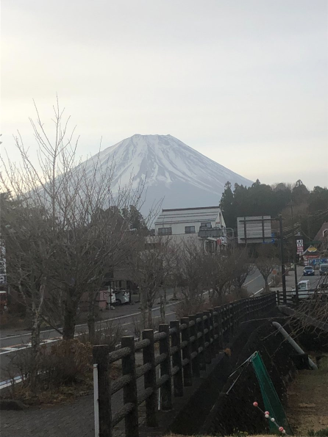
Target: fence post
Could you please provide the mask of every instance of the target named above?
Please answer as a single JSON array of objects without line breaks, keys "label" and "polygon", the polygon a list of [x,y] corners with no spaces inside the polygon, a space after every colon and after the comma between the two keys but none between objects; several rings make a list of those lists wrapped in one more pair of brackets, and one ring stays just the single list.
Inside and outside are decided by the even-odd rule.
[{"label": "fence post", "polygon": [[111,399],[110,386],[109,369],[108,356],[109,350],[108,346],[104,345],[93,346],[93,360],[94,364],[97,364],[98,370],[98,391],[99,397],[98,401],[99,405],[99,437],[112,437],[112,422]]},{"label": "fence post", "polygon": [[230,327],[229,332],[229,342],[231,342],[233,337],[234,331],[234,304],[233,302],[229,304],[229,323]]},{"label": "fence post", "polygon": [[[204,330],[207,329],[207,333],[204,332],[204,350],[205,352],[204,355],[206,365],[211,363],[211,344],[210,337],[211,339],[210,328],[210,320],[209,322],[210,315],[209,311],[205,311],[204,313],[203,311],[203,318]],[[207,348],[205,343],[209,343],[208,344]]]},{"label": "fence post", "polygon": [[[220,350],[220,348],[222,349],[220,333],[221,328],[219,316],[219,308],[217,307],[214,308],[213,316],[214,336],[214,350],[215,354],[218,354]],[[215,337],[216,335],[216,339]]]},{"label": "fence post", "polygon": [[210,317],[209,321],[210,333],[211,347],[210,345],[211,358],[215,358],[216,353],[215,346],[215,337],[214,318],[214,310],[212,309],[210,309]]},{"label": "fence post", "polygon": [[280,305],[280,295],[279,290],[276,291],[277,301],[278,305]]},{"label": "fence post", "polygon": [[191,337],[194,337],[194,341],[191,344],[192,354],[196,353],[196,355],[192,360],[192,372],[193,376],[199,377],[200,375],[200,358],[198,350],[199,340],[198,342],[197,332],[198,334],[197,328],[196,317],[194,314],[193,316],[189,316],[189,320],[194,322],[194,324],[190,329],[190,333]]},{"label": "fence post", "polygon": [[184,386],[192,386],[192,381],[193,371],[191,355],[192,348],[192,344],[190,343],[191,329],[189,326],[189,322],[190,318],[186,317],[185,317],[181,319],[181,323],[187,325],[187,328],[182,331],[182,342],[186,341],[187,342],[187,346],[182,349],[182,355],[184,360],[189,360],[189,362],[183,366],[183,374]]},{"label": "fence post", "polygon": [[139,437],[138,418],[138,410],[137,387],[136,371],[135,360],[135,344],[133,336],[124,336],[121,340],[121,344],[123,348],[126,347],[130,348],[131,352],[128,356],[122,358],[122,375],[132,375],[132,380],[123,388],[123,396],[124,404],[128,403],[132,403],[134,406],[133,410],[125,417],[125,437]]},{"label": "fence post", "polygon": [[166,337],[160,340],[160,354],[166,354],[165,360],[161,362],[160,366],[161,372],[161,376],[165,375],[169,376],[168,380],[161,386],[161,409],[168,410],[172,409],[172,395],[171,372],[171,368],[170,345],[170,341],[169,324],[160,324],[159,327],[159,332],[164,332],[166,335]]},{"label": "fence post", "polygon": [[229,304],[225,304],[223,308],[223,314],[222,312],[223,322],[223,330],[224,348],[228,342],[229,344],[229,339],[230,321],[230,311]]},{"label": "fence post", "polygon": [[204,370],[206,369],[205,356],[205,341],[204,328],[204,324],[203,313],[197,313],[196,316],[196,320],[200,318],[200,322],[196,323],[196,336],[199,331],[202,334],[199,340],[198,346],[202,347],[202,351],[199,355],[199,366],[200,370]]},{"label": "fence post", "polygon": [[[171,343],[172,347],[177,347],[177,352],[174,352],[172,356],[172,364],[173,368],[178,366],[179,371],[173,375],[174,397],[183,396],[183,374],[181,354],[180,331],[180,325],[179,321],[170,321],[170,328],[176,330],[171,335]],[[189,358],[190,360],[190,355]]]},{"label": "fence post", "polygon": [[151,369],[145,373],[144,378],[145,388],[152,388],[152,393],[146,400],[146,422],[147,426],[151,427],[155,427],[158,425],[157,420],[157,399],[156,395],[157,391],[156,384],[156,371],[155,362],[154,339],[154,334],[152,329],[147,329],[142,332],[142,338],[150,341],[149,345],[143,348],[143,364],[151,363]]},{"label": "fence post", "polygon": [[218,314],[218,328],[219,334],[218,343],[218,347],[221,351],[223,349],[224,345],[224,341],[223,324],[223,320],[222,307],[217,307],[215,308]]}]

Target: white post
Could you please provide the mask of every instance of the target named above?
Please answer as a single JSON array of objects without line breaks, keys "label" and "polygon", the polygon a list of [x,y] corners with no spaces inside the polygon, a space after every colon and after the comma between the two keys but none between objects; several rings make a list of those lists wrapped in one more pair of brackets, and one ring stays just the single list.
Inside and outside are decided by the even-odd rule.
[{"label": "white post", "polygon": [[93,364],[93,376],[94,396],[94,417],[95,433],[95,437],[99,437],[99,397],[98,392],[99,394],[98,385],[98,366],[97,364]]}]

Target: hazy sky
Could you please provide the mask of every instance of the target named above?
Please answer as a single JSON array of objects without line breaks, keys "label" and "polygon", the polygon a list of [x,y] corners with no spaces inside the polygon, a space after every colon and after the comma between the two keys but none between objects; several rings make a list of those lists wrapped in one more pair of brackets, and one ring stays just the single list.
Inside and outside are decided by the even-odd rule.
[{"label": "hazy sky", "polygon": [[36,101],[47,127],[51,128],[50,111],[57,93],[81,136],[80,154],[91,155],[97,151],[102,136],[102,149],[134,134],[170,134],[212,159],[249,179],[271,184],[279,181],[294,182],[300,178],[310,188],[316,185],[328,186],[328,0],[55,0],[2,0],[2,126],[4,146],[14,156],[12,135],[18,128],[32,151],[35,146],[27,117],[34,115],[32,100]]}]

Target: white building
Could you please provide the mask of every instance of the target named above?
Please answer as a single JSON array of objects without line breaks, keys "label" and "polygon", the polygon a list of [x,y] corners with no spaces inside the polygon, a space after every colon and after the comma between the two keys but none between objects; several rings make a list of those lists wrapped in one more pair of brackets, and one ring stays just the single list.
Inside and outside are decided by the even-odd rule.
[{"label": "white building", "polygon": [[200,241],[208,250],[213,251],[222,246],[223,247],[227,245],[226,231],[226,227],[222,212],[218,205],[208,207],[185,208],[177,209],[163,209],[155,223],[155,236],[173,235],[175,240],[189,239],[192,238]]}]

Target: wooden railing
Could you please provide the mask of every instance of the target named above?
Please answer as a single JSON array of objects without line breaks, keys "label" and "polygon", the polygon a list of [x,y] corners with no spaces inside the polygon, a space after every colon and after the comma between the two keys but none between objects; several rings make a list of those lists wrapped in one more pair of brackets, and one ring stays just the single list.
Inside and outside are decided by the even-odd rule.
[{"label": "wooden railing", "polygon": [[[146,424],[150,427],[157,426],[158,392],[160,388],[160,409],[165,410],[173,409],[173,397],[184,396],[184,387],[192,385],[193,378],[197,377],[232,338],[233,334],[240,323],[264,314],[276,305],[276,293],[271,293],[259,297],[244,299],[228,304],[191,316],[159,326],[159,333],[149,329],[142,331],[142,340],[135,342],[133,335],[122,337],[120,349],[110,353],[105,345],[93,346],[94,366],[95,412],[95,423],[96,437],[112,437],[114,428],[120,421],[125,420],[125,437],[138,437],[138,406],[145,402],[146,412]],[[112,395],[123,389],[123,406],[113,414],[111,405]],[[122,360],[122,375],[114,381],[110,380],[110,364]],[[143,355],[143,364],[136,368],[136,354],[141,350]],[[138,387],[137,380],[143,377],[144,381],[142,391]]]},{"label": "wooden railing", "polygon": [[276,292],[277,300],[277,305],[296,305],[305,301],[305,300],[318,299],[328,299],[328,289],[322,288],[316,288],[318,289],[304,290],[298,290],[298,294],[295,290],[291,291],[290,290],[286,291],[286,295],[284,297],[284,292],[280,290]]}]

